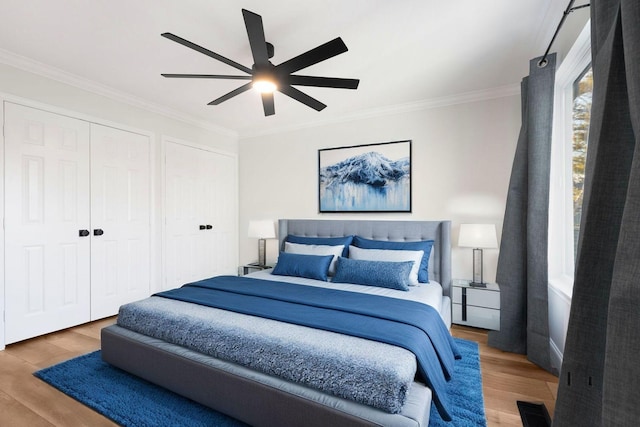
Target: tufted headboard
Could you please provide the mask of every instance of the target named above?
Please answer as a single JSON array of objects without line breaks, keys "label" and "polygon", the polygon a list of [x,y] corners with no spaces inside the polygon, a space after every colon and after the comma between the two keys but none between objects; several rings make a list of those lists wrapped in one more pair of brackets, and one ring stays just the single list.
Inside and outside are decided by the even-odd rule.
[{"label": "tufted headboard", "polygon": [[442,285],[444,294],[450,297],[451,277],[451,221],[406,221],[362,220],[326,220],[304,219],[280,219],[278,223],[279,245],[280,250],[284,250],[284,240],[288,234],[309,237],[338,237],[352,235],[357,235],[368,239],[394,241],[404,241],[435,240],[429,262],[429,277]]}]

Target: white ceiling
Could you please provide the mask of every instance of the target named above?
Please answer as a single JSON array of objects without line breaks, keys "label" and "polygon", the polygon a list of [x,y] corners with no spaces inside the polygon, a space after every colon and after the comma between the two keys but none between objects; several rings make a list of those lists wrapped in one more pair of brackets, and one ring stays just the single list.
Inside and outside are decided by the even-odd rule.
[{"label": "white ceiling", "polygon": [[[84,82],[107,93],[125,95],[135,102],[147,103],[160,110],[225,129],[243,137],[321,122],[327,122],[468,96],[489,96],[514,89],[528,71],[528,60],[543,53],[564,10],[564,0],[321,0],[315,2],[296,0],[27,0],[0,0],[0,61],[28,64],[51,75]],[[162,32],[171,32],[249,67],[253,63],[241,11],[242,7],[262,16],[267,40],[276,46],[272,63],[277,64],[339,36],[344,40],[350,51],[306,69],[298,74],[361,79],[358,90],[298,87],[329,106],[320,113],[279,93],[275,95],[276,116],[264,117],[259,95],[253,91],[246,92],[218,106],[207,106],[208,102],[242,85],[242,81],[214,80],[164,79],[159,73],[240,74],[237,70],[160,36]]]}]

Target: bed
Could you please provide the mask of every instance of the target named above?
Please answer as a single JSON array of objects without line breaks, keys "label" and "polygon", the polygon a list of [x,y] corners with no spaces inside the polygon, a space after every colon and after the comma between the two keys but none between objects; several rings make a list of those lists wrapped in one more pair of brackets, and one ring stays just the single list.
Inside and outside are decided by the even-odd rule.
[{"label": "bed", "polygon": [[[342,333],[337,329],[317,330],[309,320],[317,317],[304,313],[302,325],[289,325],[289,318],[281,319],[279,312],[294,317],[298,311],[274,307],[275,316],[257,319],[256,314],[199,302],[195,304],[189,298],[201,292],[232,292],[231,301],[247,287],[252,294],[242,299],[262,298],[252,308],[260,311],[270,304],[273,296],[261,294],[271,292],[279,298],[297,298],[299,288],[322,301],[336,297],[335,304],[361,307],[360,301],[387,300],[391,317],[405,308],[394,309],[395,304],[417,304],[404,296],[423,293],[431,300],[428,314],[435,311],[436,336],[451,325],[450,221],[396,221],[306,220],[279,220],[279,238],[281,251],[291,247],[292,237],[325,239],[358,236],[365,242],[417,242],[433,240],[432,252],[427,256],[429,282],[410,287],[409,292],[357,284],[325,282],[311,278],[276,275],[270,269],[239,278],[215,278],[186,288],[187,294],[153,296],[121,310],[117,324],[102,330],[102,357],[106,362],[254,426],[396,426],[427,427],[434,393],[419,374],[426,368],[421,356],[416,356],[401,343],[375,342],[364,338],[368,332]],[[354,375],[344,380],[354,389],[346,392],[316,388],[313,375],[340,376],[332,364],[353,363],[363,366],[361,374],[355,367],[340,366]],[[225,344],[233,354],[219,357],[200,336],[210,335],[209,322],[226,323],[233,331]],[[250,346],[266,338],[273,347],[259,350],[266,368],[244,360],[259,352]],[[288,368],[284,370],[272,361],[278,359],[304,361],[299,372]],[[409,381],[409,386],[387,387],[362,384],[386,376],[379,381]],[[249,336],[235,337],[237,325],[249,325]],[[290,344],[306,345],[312,334],[319,334],[308,348],[291,348]],[[348,257],[317,257],[338,260],[338,267],[349,264]],[[346,356],[330,349],[332,345],[348,350]],[[183,318],[193,318],[183,331]],[[289,308],[290,300],[274,302]],[[344,314],[359,319],[361,312]],[[387,393],[398,400],[386,399],[387,388],[394,389]],[[358,304],[351,304],[347,297],[357,298]],[[295,262],[305,255],[290,256]],[[395,368],[396,362],[406,360],[401,367]],[[399,266],[418,263],[394,262]],[[194,325],[207,325],[199,332]],[[282,257],[275,269],[286,263]],[[385,389],[384,393],[372,392],[376,388]],[[382,371],[375,373],[367,363]],[[343,270],[338,270],[333,277],[337,279]],[[364,261],[357,266],[372,266]],[[336,312],[332,310],[331,319],[336,319]],[[326,307],[314,308],[322,313]],[[406,334],[393,332],[393,337]],[[422,344],[415,354],[423,351]]]}]

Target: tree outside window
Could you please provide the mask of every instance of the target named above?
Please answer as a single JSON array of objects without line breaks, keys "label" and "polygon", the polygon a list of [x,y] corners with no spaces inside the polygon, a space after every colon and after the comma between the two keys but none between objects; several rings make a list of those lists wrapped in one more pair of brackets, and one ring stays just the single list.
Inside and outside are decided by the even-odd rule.
[{"label": "tree outside window", "polygon": [[573,92],[573,132],[572,147],[573,151],[572,162],[573,194],[574,228],[574,255],[576,252],[581,220],[584,185],[584,178],[587,150],[591,110],[593,86],[593,78],[591,66],[590,65],[575,82]]}]

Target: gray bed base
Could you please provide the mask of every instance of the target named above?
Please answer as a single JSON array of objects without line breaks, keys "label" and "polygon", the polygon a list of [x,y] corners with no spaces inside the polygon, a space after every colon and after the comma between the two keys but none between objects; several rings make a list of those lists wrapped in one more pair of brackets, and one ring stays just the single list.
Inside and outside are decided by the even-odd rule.
[{"label": "gray bed base", "polygon": [[277,427],[298,426],[302,427],[353,426],[427,427],[430,413],[431,391],[421,383],[413,383],[401,414],[392,414],[277,378],[228,362],[223,361],[167,342],[139,334],[113,324],[101,330],[103,360],[124,370],[253,426],[264,427]]},{"label": "gray bed base", "polygon": [[[431,401],[431,391],[420,383],[414,383],[401,414],[390,414],[295,384],[290,383],[159,340],[113,325],[102,330],[102,356],[105,361],[124,370],[254,426],[277,427],[297,426],[314,427],[337,426],[370,426],[427,427]],[[356,235],[375,240],[410,241],[431,239],[435,240],[429,265],[429,276],[442,284],[444,296],[450,296],[451,277],[450,238],[450,221],[368,221],[346,220],[279,220],[279,232],[281,248],[287,234],[315,237],[333,237]]]}]

